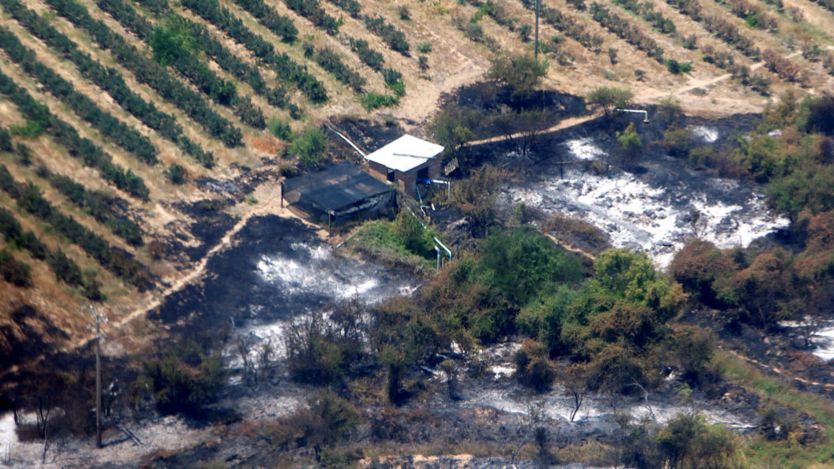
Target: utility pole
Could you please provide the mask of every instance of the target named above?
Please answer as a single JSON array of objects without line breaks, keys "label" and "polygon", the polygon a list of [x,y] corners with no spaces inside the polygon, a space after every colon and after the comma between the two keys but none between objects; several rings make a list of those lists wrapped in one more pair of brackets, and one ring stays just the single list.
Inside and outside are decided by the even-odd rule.
[{"label": "utility pole", "polygon": [[96,344],[95,348],[96,368],[96,442],[97,449],[102,447],[102,431],[101,427],[102,419],[102,394],[101,371],[101,327],[100,329],[102,317],[96,310],[92,304],[90,307],[95,320],[96,330]]},{"label": "utility pole", "polygon": [[534,57],[537,63],[538,62],[539,48],[539,26],[540,8],[541,0],[536,0],[535,9],[535,53]]}]

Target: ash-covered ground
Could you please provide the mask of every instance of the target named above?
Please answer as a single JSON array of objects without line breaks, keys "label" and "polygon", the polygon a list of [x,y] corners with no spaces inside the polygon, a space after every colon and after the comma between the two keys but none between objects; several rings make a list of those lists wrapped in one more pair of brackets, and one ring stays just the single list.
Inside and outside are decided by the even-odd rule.
[{"label": "ash-covered ground", "polygon": [[[697,237],[713,242],[720,247],[748,246],[752,241],[787,226],[790,221],[767,208],[764,196],[753,183],[707,176],[704,172],[691,169],[685,161],[661,154],[646,154],[638,157],[636,164],[623,171],[616,142],[593,133],[586,135],[574,133],[555,141],[545,161],[535,164],[523,182],[509,184],[504,190],[502,200],[507,205],[523,204],[550,213],[562,213],[588,221],[606,233],[615,247],[626,247],[646,252],[662,267],[667,266],[676,252],[689,239]],[[696,125],[690,127],[693,136],[703,144],[713,144],[724,138],[719,127]],[[607,162],[607,171],[598,171]]]}]

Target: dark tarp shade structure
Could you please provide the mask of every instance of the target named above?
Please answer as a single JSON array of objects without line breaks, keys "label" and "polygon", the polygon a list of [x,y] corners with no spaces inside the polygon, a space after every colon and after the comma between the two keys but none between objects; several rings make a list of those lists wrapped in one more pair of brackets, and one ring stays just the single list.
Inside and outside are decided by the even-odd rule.
[{"label": "dark tarp shade structure", "polygon": [[340,163],[319,172],[302,176],[287,180],[282,183],[282,199],[288,202],[317,220],[332,222],[340,218],[357,218],[363,216],[377,216],[394,207],[396,195],[394,188],[382,182],[350,163]]}]

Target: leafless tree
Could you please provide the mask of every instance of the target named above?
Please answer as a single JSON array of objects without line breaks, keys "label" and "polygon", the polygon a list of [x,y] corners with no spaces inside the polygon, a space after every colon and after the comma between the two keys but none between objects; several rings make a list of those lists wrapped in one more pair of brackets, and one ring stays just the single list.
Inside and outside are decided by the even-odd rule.
[{"label": "leafless tree", "polygon": [[522,449],[525,445],[536,437],[537,430],[541,425],[545,418],[544,411],[544,401],[532,401],[528,403],[528,410],[526,416],[526,420],[521,429],[521,438],[518,443],[517,447],[513,450],[511,458],[511,465],[515,464]]},{"label": "leafless tree", "polygon": [[581,365],[577,364],[573,364],[568,366],[565,372],[565,384],[566,392],[573,398],[574,406],[570,415],[570,422],[574,422],[575,418],[579,411],[582,405],[587,392],[586,373],[585,368]]}]

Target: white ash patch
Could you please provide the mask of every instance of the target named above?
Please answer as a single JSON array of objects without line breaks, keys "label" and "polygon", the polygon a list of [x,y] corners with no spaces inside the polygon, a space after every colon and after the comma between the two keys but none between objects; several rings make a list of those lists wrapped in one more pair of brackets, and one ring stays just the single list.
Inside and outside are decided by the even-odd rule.
[{"label": "white ash patch", "polygon": [[718,179],[710,180],[716,190],[710,194],[679,187],[672,189],[650,185],[632,174],[621,172],[608,177],[569,169],[561,179],[558,174],[544,176],[540,180],[518,187],[511,187],[506,190],[506,200],[512,204],[523,203],[550,213],[563,213],[588,221],[608,234],[614,246],[635,249],[648,253],[660,267],[667,267],[676,252],[689,239],[699,237],[713,242],[720,247],[747,246],[754,240],[788,224],[788,220],[771,212],[766,206],[764,196],[753,192],[743,204],[727,202],[720,199],[720,194],[736,192],[730,182]]},{"label": "white ash patch", "polygon": [[692,126],[688,127],[694,136],[700,140],[705,143],[713,143],[717,141],[720,135],[719,130],[713,127],[703,126]]},{"label": "white ash patch", "polygon": [[585,137],[566,141],[565,144],[573,155],[580,160],[595,160],[599,158],[606,157],[607,153],[596,145],[592,137]]}]

